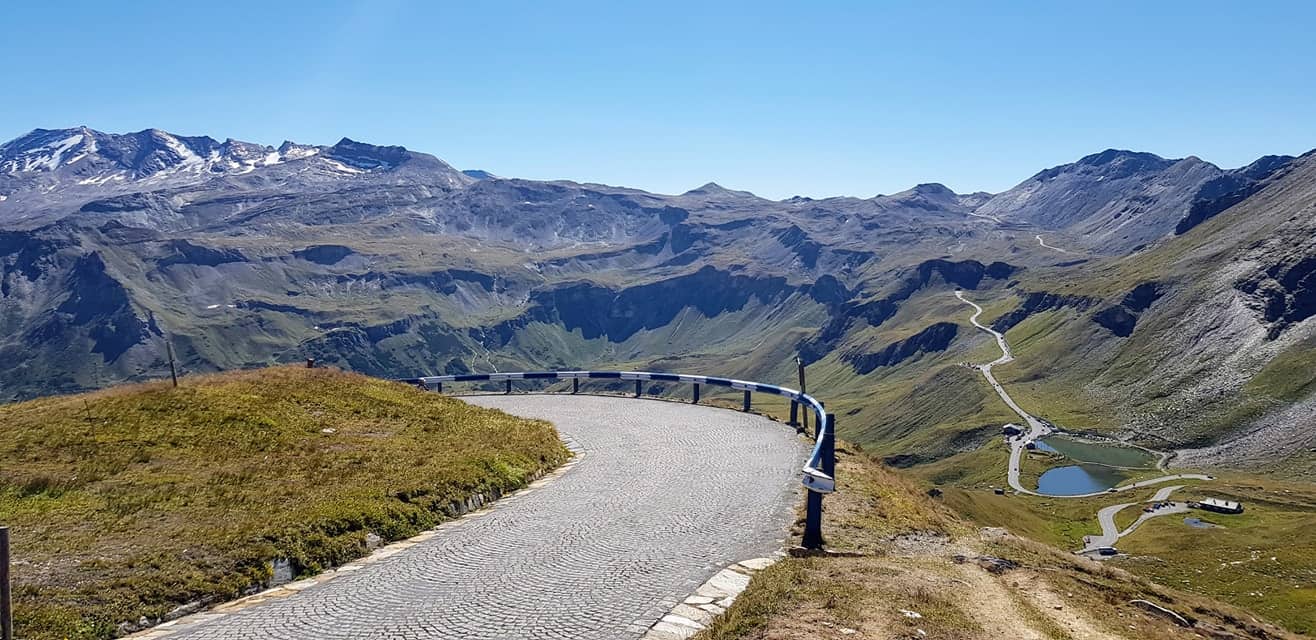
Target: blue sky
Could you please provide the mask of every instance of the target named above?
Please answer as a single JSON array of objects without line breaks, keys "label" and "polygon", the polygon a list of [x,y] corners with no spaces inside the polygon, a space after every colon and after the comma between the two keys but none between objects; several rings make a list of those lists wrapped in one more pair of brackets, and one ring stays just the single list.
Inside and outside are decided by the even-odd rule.
[{"label": "blue sky", "polygon": [[958,191],[1003,190],[1044,168],[1110,147],[1151,151],[1169,157],[1195,155],[1229,168],[1270,153],[1296,154],[1316,146],[1316,54],[1310,45],[1316,2],[741,2],[328,2],[47,2],[12,2],[3,10],[5,63],[0,66],[0,140],[37,128],[85,125],[115,133],[157,127],[178,133],[277,144],[285,139],[329,145],[344,136],[432,153],[462,168],[481,168],[506,176],[603,182],[673,193],[711,181],[773,197],[888,194],[922,182],[942,182]]}]

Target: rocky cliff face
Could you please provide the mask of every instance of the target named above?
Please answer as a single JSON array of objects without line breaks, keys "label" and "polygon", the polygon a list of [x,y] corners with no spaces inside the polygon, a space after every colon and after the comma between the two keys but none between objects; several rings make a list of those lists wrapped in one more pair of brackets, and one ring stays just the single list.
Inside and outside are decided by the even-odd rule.
[{"label": "rocky cliff face", "polygon": [[1081,159],[1077,162],[1043,171],[1012,189],[995,196],[978,208],[980,214],[1033,224],[1046,229],[1064,229],[1076,234],[1089,248],[1105,253],[1121,254],[1150,245],[1171,233],[1199,199],[1216,197],[1230,174],[1195,157],[1170,161],[1153,154],[1110,149]]},{"label": "rocky cliff face", "polygon": [[851,353],[844,355],[843,359],[851,364],[857,374],[867,374],[878,368],[896,365],[921,353],[944,351],[958,335],[959,324],[950,322],[940,322],[930,326],[909,338],[891,343],[878,351],[867,353]]},{"label": "rocky cliff face", "polygon": [[821,291],[826,292],[814,298],[828,302],[831,320],[811,337],[801,342],[799,346],[801,357],[806,363],[816,362],[837,348],[847,335],[859,325],[878,327],[896,315],[902,303],[919,291],[933,284],[971,289],[977,289],[984,279],[1006,280],[1019,268],[1001,261],[986,265],[973,260],[955,262],[942,259],[925,260],[910,269],[903,270],[889,293],[877,298],[851,294],[829,282],[824,282]]}]

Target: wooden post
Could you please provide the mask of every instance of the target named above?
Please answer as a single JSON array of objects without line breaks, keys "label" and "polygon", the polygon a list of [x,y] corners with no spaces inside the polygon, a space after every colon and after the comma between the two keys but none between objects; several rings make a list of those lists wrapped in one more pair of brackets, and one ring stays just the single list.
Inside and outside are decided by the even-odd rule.
[{"label": "wooden post", "polygon": [[443,393],[443,383],[444,382],[440,381],[436,383],[436,387],[435,391],[440,394]]},{"label": "wooden post", "polygon": [[314,358],[307,358],[306,363],[306,368],[311,369],[315,368],[315,362],[316,362]]},{"label": "wooden post", "polygon": [[10,532],[8,526],[0,526],[0,637],[4,640],[14,640],[12,613],[11,578],[10,573]]},{"label": "wooden post", "polygon": [[698,404],[700,400],[700,383],[693,383],[693,389],[692,404]]},{"label": "wooden post", "polygon": [[579,390],[579,378],[572,378],[572,389],[571,394],[577,394]]},{"label": "wooden post", "polygon": [[635,386],[634,397],[639,398],[642,392],[642,381],[636,378],[635,382]]},{"label": "wooden post", "polygon": [[178,384],[174,354],[170,338],[166,337],[166,345],[173,387],[177,388]]},{"label": "wooden post", "polygon": [[796,400],[791,400],[790,407],[790,416],[787,425],[798,427],[799,423],[798,417],[799,411],[799,402]]},{"label": "wooden post", "polygon": [[747,390],[744,390],[743,395],[743,405],[742,412],[749,412],[751,408],[751,391]]},{"label": "wooden post", "polygon": [[511,394],[512,390],[512,382],[510,378],[505,381],[505,395]]}]

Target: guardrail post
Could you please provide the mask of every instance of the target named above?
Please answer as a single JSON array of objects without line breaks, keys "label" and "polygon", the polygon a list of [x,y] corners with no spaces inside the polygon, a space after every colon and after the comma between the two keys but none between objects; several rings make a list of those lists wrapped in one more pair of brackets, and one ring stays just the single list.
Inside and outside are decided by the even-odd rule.
[{"label": "guardrail post", "polygon": [[577,394],[579,390],[579,379],[575,378],[572,378],[572,389],[571,394]]},{"label": "guardrail post", "polygon": [[[805,548],[819,550],[824,547],[824,539],[822,533],[822,503],[823,495],[813,491],[808,491],[806,498],[806,521],[802,544]],[[826,414],[826,426],[818,425],[823,431],[821,465],[820,471],[835,478],[835,450],[834,446],[835,414]]]},{"label": "guardrail post", "polygon": [[436,387],[435,392],[438,393],[443,393],[443,385],[442,381],[436,383]]},{"label": "guardrail post", "polygon": [[510,378],[505,381],[505,395],[511,394],[512,390],[512,382]]},{"label": "guardrail post", "polygon": [[5,640],[13,640],[12,605],[10,574],[10,535],[8,526],[0,526],[0,636]]},{"label": "guardrail post", "polygon": [[698,404],[700,400],[700,383],[693,383],[693,389],[692,404]]},{"label": "guardrail post", "polygon": [[[812,491],[807,491],[806,500],[806,509],[805,528],[801,545],[807,549],[821,550],[825,544],[822,534],[822,494]],[[827,454],[824,450],[824,459]]]},{"label": "guardrail post", "polygon": [[751,408],[751,391],[745,389],[743,397],[743,405],[742,412],[749,412]]},{"label": "guardrail post", "polygon": [[798,419],[799,403],[795,400],[791,400],[790,407],[790,415],[788,423],[788,426],[798,427],[799,423]]},{"label": "guardrail post", "polygon": [[642,381],[636,378],[635,382],[635,386],[634,397],[639,398],[641,395]]},{"label": "guardrail post", "polygon": [[[807,393],[806,385],[805,366],[802,359],[797,355],[796,359],[798,375],[799,390],[801,394]],[[806,409],[802,418],[802,430],[807,433],[809,426],[809,413]]]}]

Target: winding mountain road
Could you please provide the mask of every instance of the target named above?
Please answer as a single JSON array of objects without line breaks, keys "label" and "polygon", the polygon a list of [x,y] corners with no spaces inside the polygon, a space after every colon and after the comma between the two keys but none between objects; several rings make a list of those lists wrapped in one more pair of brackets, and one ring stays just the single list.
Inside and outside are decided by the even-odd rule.
[{"label": "winding mountain road", "polygon": [[1021,458],[1027,442],[1043,437],[1051,432],[1051,428],[1043,422],[1025,411],[1012,399],[992,373],[992,369],[995,365],[1008,363],[1014,360],[1004,334],[978,322],[978,318],[984,311],[982,307],[966,298],[961,290],[956,290],[955,294],[958,299],[972,306],[976,310],[969,319],[970,323],[979,329],[993,336],[1002,352],[1002,356],[987,364],[975,365],[1003,401],[1024,420],[1029,429],[1026,433],[1010,438],[1011,453],[1009,458],[1007,482],[1015,490],[1024,494],[1041,495],[1023,487],[1019,479]]},{"label": "winding mountain road", "polygon": [[1035,237],[1041,247],[1055,251],[1064,254],[1071,253],[1068,250],[1050,245],[1045,242],[1041,234],[1036,234]]},{"label": "winding mountain road", "polygon": [[582,396],[470,396],[466,401],[523,416],[550,420],[580,457],[570,469],[538,487],[500,500],[488,509],[445,525],[438,533],[392,555],[296,593],[163,633],[166,637],[196,639],[376,639],[637,638],[693,590],[730,563],[770,555],[783,544],[799,489],[799,467],[809,450],[792,429],[753,414],[668,402]]},{"label": "winding mountain road", "polygon": [[1007,405],[1024,420],[1028,427],[1028,432],[1009,438],[1011,450],[1008,465],[1007,483],[1018,493],[1056,498],[1082,498],[1122,492],[1180,479],[1212,480],[1211,476],[1200,474],[1173,474],[1123,485],[1104,491],[1072,495],[1060,495],[1044,494],[1024,488],[1020,481],[1020,465],[1026,443],[1044,437],[1054,431],[1049,425],[1023,410],[1009,395],[992,373],[992,368],[996,365],[1011,362],[1014,358],[1004,334],[980,323],[978,319],[984,311],[982,307],[965,297],[962,290],[955,290],[955,296],[975,309],[968,321],[979,329],[993,336],[1002,352],[1002,356],[989,363],[975,366]]},{"label": "winding mountain road", "polygon": [[[1088,554],[1096,552],[1103,547],[1113,547],[1119,538],[1129,535],[1149,519],[1168,515],[1189,512],[1189,507],[1184,503],[1173,502],[1165,506],[1144,512],[1124,530],[1119,530],[1114,520],[1115,515],[1124,509],[1138,503],[1127,503],[1108,506],[1098,511],[1097,517],[1102,533],[1097,536],[1085,536],[1085,547],[1078,552]],[[1147,503],[1165,503],[1175,490],[1182,489],[1182,485],[1161,488]]]}]

